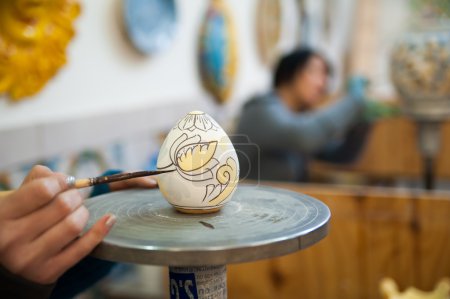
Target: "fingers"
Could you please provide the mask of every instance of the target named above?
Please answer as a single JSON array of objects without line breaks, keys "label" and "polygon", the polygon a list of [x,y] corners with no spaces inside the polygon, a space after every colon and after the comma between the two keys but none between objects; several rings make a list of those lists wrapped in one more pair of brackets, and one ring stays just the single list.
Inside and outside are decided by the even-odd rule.
[{"label": "fingers", "polygon": [[112,191],[116,191],[125,189],[136,188],[155,188],[157,187],[157,183],[155,179],[150,177],[139,177],[141,178],[137,178],[116,182],[108,184],[110,185],[111,192]]},{"label": "fingers", "polygon": [[25,178],[22,183],[22,186],[27,183],[33,180],[40,178],[48,177],[49,176],[54,173],[48,168],[48,167],[40,165],[37,165],[33,167],[32,168]]},{"label": "fingers", "polygon": [[104,216],[86,233],[81,237],[65,248],[56,256],[52,259],[51,264],[53,265],[57,265],[57,268],[53,271],[56,271],[58,276],[60,275],[90,253],[103,239],[108,233],[116,220],[116,216],[109,214]]},{"label": "fingers", "polygon": [[5,200],[2,205],[1,214],[8,218],[17,218],[22,217],[40,208],[49,202],[59,193],[67,189],[68,188],[65,176],[61,174],[52,174],[48,177],[35,179],[27,183],[5,198]]},{"label": "fingers", "polygon": [[23,231],[23,235],[26,235],[27,241],[32,241],[49,229],[61,221],[80,207],[83,203],[83,196],[76,190],[72,189],[58,194],[56,198],[36,211],[27,215],[18,221],[16,229],[17,233]]},{"label": "fingers", "polygon": [[82,232],[88,221],[89,213],[85,206],[80,206],[76,210],[50,229],[40,236],[32,243],[38,253],[50,257],[55,255],[79,236]]},{"label": "fingers", "polygon": [[[80,238],[76,237],[63,249],[52,256],[45,258],[42,253],[38,252],[35,244],[31,243],[27,247],[23,247],[11,252],[12,255],[21,258],[16,258],[14,263],[10,263],[9,268],[14,274],[19,274],[29,280],[42,284],[49,284],[53,283],[65,272],[87,255],[100,243],[107,234],[115,221],[115,216],[111,215],[105,215],[84,235]],[[43,244],[47,246],[39,249],[39,251],[46,250],[53,248],[54,244]]]}]

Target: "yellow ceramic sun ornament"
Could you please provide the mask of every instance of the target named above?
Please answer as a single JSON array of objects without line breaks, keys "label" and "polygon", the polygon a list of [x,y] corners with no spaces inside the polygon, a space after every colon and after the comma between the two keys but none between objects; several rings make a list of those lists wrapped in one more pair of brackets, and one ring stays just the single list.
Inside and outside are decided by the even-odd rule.
[{"label": "yellow ceramic sun ornament", "polygon": [[80,6],[78,2],[73,0],[0,0],[0,94],[6,94],[13,100],[18,100],[24,97],[33,95],[40,91],[46,84],[66,62],[66,48],[74,33],[73,22],[80,12]]}]

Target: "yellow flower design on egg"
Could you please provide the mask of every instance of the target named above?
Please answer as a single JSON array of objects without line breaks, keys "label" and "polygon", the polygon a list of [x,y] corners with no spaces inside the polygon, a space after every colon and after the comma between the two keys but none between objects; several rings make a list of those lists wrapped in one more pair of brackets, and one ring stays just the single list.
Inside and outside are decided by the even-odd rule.
[{"label": "yellow flower design on egg", "polygon": [[212,159],[214,154],[217,147],[217,140],[212,142],[205,142],[197,144],[188,145],[178,151],[177,156],[177,164],[183,171],[187,172],[199,169],[203,167]]}]

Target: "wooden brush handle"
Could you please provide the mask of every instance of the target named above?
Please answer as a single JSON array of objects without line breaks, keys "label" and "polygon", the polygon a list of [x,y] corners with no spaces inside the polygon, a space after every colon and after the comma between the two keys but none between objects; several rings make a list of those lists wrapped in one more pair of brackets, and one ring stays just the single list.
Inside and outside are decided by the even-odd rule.
[{"label": "wooden brush handle", "polygon": [[0,191],[0,198],[3,197],[4,197],[14,192],[16,190],[8,190],[6,191]]},{"label": "wooden brush handle", "polygon": [[112,175],[89,178],[79,179],[75,180],[74,178],[69,181],[69,185],[73,186],[75,188],[82,188],[96,185],[101,184],[109,183],[126,180],[134,178],[149,176],[156,175],[160,174],[175,171],[173,170],[164,170],[160,171],[143,171],[123,173],[116,174]]}]

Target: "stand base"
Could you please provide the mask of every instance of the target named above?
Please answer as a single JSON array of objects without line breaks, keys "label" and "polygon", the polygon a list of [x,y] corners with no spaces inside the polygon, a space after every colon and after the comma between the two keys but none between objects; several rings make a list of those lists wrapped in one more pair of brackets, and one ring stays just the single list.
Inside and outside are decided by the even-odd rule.
[{"label": "stand base", "polygon": [[187,214],[207,214],[219,212],[222,207],[223,206],[206,209],[194,209],[182,208],[174,206],[176,210],[182,213]]},{"label": "stand base", "polygon": [[227,299],[227,293],[226,266],[222,265],[218,266],[181,267],[169,267],[169,277],[170,299]]},{"label": "stand base", "polygon": [[437,155],[439,151],[441,138],[441,123],[437,121],[420,121],[419,124],[419,130],[418,143],[419,147],[423,160],[423,173],[424,185],[425,189],[430,190],[434,189],[435,175],[434,173],[435,169],[434,164],[434,160]]}]

